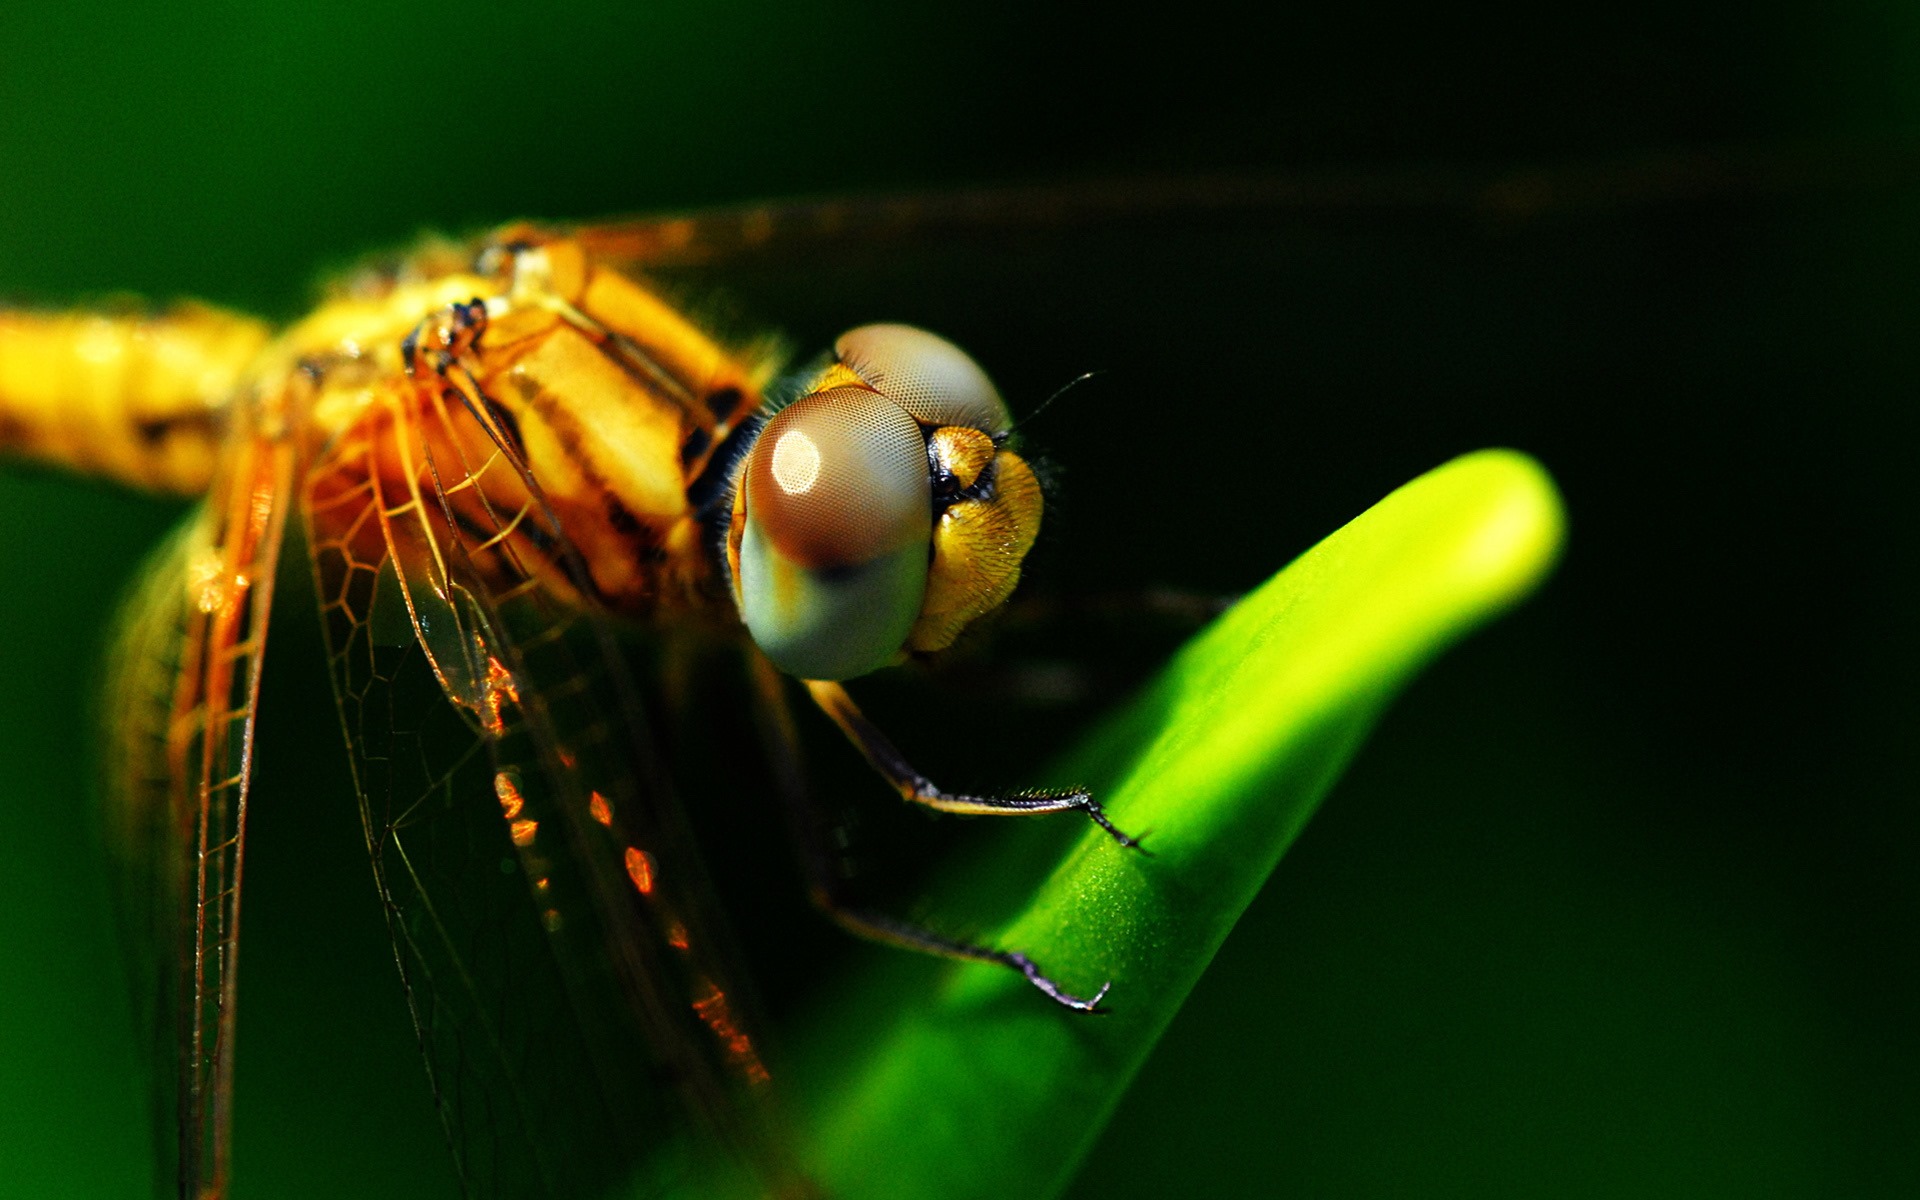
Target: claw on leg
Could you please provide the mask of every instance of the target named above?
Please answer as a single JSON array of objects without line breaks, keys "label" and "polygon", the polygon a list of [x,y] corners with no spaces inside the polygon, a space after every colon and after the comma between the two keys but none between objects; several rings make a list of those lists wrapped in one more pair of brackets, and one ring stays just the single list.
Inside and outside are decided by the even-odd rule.
[{"label": "claw on leg", "polygon": [[1104,982],[1091,998],[1084,999],[1067,993],[1041,972],[1037,966],[1026,955],[1016,952],[1004,952],[1000,957],[1001,961],[1021,972],[1030,983],[1059,1004],[1070,1009],[1091,1014],[1104,1014],[1110,1011],[1099,1006],[1111,988],[1111,981]]}]

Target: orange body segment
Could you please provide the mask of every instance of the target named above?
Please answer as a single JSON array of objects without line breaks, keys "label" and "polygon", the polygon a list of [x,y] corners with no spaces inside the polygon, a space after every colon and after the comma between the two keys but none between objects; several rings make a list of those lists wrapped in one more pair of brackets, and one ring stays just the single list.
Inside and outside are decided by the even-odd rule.
[{"label": "orange body segment", "polygon": [[188,303],[158,314],[0,312],[0,448],[143,489],[183,495],[203,495],[210,486],[229,403],[246,372],[269,339],[270,327],[253,319],[208,306]]}]

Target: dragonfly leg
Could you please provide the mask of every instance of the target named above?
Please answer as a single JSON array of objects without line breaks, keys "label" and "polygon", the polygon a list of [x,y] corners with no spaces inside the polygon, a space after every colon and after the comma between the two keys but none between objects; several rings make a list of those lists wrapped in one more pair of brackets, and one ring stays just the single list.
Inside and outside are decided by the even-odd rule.
[{"label": "dragonfly leg", "polygon": [[1125,833],[1111,823],[1098,801],[1085,789],[1025,792],[1002,796],[978,796],[945,791],[912,767],[897,748],[862,713],[839,683],[810,680],[805,683],[816,704],[835,722],[876,770],[891,782],[904,799],[939,811],[979,815],[1026,815],[1076,810],[1084,813],[1121,846],[1147,853],[1137,837]]},{"label": "dragonfly leg", "polygon": [[1089,999],[1067,991],[1047,976],[1031,958],[1017,951],[997,949],[949,937],[899,919],[850,904],[843,899],[833,850],[820,814],[807,800],[799,758],[798,739],[784,690],[784,679],[762,655],[752,655],[755,690],[765,738],[774,755],[780,794],[801,853],[812,902],[834,922],[860,938],[953,960],[993,963],[1013,969],[1052,1000],[1072,1010],[1089,1013],[1106,1013],[1100,1005],[1112,985],[1104,982]]},{"label": "dragonfly leg", "polygon": [[1110,981],[1103,983],[1089,999],[1070,994],[1043,973],[1031,959],[1021,952],[995,949],[954,939],[890,916],[844,905],[827,888],[816,885],[812,892],[813,902],[841,927],[862,938],[913,951],[956,960],[995,963],[1018,971],[1035,987],[1060,1005],[1076,1011],[1098,1014],[1109,1012],[1100,1005],[1112,986]]}]

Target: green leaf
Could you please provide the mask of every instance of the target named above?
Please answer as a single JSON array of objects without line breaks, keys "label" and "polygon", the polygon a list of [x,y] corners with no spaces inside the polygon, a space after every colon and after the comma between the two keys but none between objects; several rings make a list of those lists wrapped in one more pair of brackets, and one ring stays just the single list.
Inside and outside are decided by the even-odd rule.
[{"label": "green leaf", "polygon": [[1087,1017],[1054,1007],[1009,970],[888,953],[867,959],[839,995],[803,1024],[789,1082],[801,1098],[805,1166],[829,1195],[957,1197],[1045,1194],[1064,1186],[1121,1094],[1223,940],[1390,698],[1438,651],[1526,593],[1547,572],[1563,537],[1562,509],[1550,480],[1534,461],[1510,451],[1484,451],[1455,460],[1400,488],[1287,567],[1189,644],[1151,688],[1066,760],[1059,777],[1089,783],[1122,828],[1146,832],[1151,856],[1123,850],[1091,825],[1065,817],[1027,823],[958,871],[943,895],[942,929],[961,919],[991,943],[1027,952],[1061,985],[1084,994],[1111,978],[1108,1015]]}]

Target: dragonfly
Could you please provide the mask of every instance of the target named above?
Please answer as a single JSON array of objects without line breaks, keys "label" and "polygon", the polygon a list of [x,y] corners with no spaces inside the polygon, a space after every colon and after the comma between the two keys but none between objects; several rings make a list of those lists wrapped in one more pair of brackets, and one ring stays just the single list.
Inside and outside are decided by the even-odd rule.
[{"label": "dragonfly", "polygon": [[[107,689],[116,717],[106,759],[120,868],[149,952],[142,1001],[156,1064],[164,1190],[218,1196],[229,1187],[242,871],[263,657],[283,544],[305,547],[369,857],[423,1057],[463,1189],[472,1194],[587,1193],[627,1178],[639,1154],[605,1154],[664,1121],[687,1119],[779,1191],[807,1191],[780,1149],[777,1108],[741,972],[661,754],[651,693],[628,649],[631,630],[695,630],[739,645],[756,705],[728,734],[792,743],[789,692],[805,693],[905,800],[975,815],[1076,812],[1102,826],[1119,853],[1142,849],[1084,790],[975,795],[938,788],[854,704],[843,682],[904,659],[936,657],[1010,599],[1045,500],[991,376],[952,341],[907,325],[860,325],[797,367],[774,337],[729,334],[677,301],[667,277],[780,247],[833,247],[1088,222],[1395,211],[1509,219],[1571,203],[1631,203],[1674,190],[1662,175],[1640,186],[1617,171],[1600,176],[1378,177],[1027,189],[765,207],[571,227],[515,225],[469,241],[434,241],[344,275],[310,316],[284,328],[200,304],[146,312],[0,312],[0,447],[94,475],[203,502],[157,556],[127,608]],[[1099,1012],[1108,983],[1057,981],[1018,950],[963,941],[842,900],[811,815],[790,811],[818,905],[856,935],[1019,972],[1060,1009]]]},{"label": "dragonfly", "polygon": [[[931,809],[972,814],[1083,813],[1125,851],[1140,848],[1083,789],[973,795],[936,786],[856,707],[843,682],[904,660],[937,656],[1010,597],[1041,522],[1043,490],[1014,438],[1009,408],[985,370],[950,340],[907,324],[864,324],[797,369],[769,337],[728,337],[701,324],[648,279],[652,269],[774,240],[782,221],[828,231],[846,214],[820,207],[563,227],[517,224],[468,241],[436,240],[347,273],[309,315],[283,328],[201,303],[145,311],[0,312],[0,444],[12,453],[201,503],[153,561],[126,607],[109,677],[108,820],[132,920],[147,950],[138,1002],[155,1057],[164,1191],[224,1196],[230,1175],[242,883],[262,672],[283,548],[305,547],[370,861],[420,1045],[463,1186],[472,1194],[572,1194],[613,1184],[630,1162],[588,1152],[661,1121],[662,1096],[776,1191],[805,1192],[752,1102],[770,1076],[739,999],[738,969],[658,753],[646,690],[622,646],[629,629],[699,628],[740,643],[762,727],[791,740],[790,685],[820,708],[902,798]],[[1004,966],[1064,1010],[1098,1013],[1109,985],[1069,990],[1018,949],[975,944],[842,900],[814,819],[795,811],[814,903],[854,934],[925,953]]]}]

